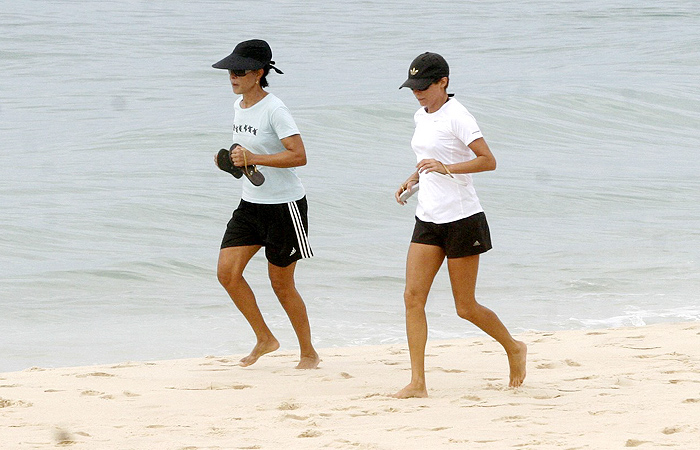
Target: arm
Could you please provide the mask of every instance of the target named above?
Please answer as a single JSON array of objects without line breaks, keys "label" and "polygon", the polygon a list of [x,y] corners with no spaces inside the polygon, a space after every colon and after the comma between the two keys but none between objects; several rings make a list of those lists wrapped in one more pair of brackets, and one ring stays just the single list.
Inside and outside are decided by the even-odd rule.
[{"label": "arm", "polygon": [[255,154],[239,145],[231,151],[231,158],[234,165],[241,167],[245,165],[257,165],[281,168],[288,168],[302,166],[307,163],[305,147],[299,133],[282,139],[281,141],[285,148],[285,150],[276,154],[269,155],[263,154]]},{"label": "arm", "polygon": [[434,171],[444,174],[454,173],[458,174],[469,173],[474,173],[495,170],[497,165],[496,160],[484,138],[478,138],[470,143],[469,147],[477,157],[471,160],[453,164],[446,164],[434,159],[426,159],[419,162],[416,167],[420,173],[428,173]]}]

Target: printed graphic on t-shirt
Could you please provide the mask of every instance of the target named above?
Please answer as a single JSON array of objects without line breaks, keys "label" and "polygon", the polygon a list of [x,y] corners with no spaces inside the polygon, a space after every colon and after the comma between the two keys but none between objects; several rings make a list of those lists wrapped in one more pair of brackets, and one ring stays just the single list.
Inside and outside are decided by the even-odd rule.
[{"label": "printed graphic on t-shirt", "polygon": [[241,133],[246,133],[254,135],[257,135],[257,129],[249,125],[235,125],[234,123],[233,129],[234,133],[240,134]]}]

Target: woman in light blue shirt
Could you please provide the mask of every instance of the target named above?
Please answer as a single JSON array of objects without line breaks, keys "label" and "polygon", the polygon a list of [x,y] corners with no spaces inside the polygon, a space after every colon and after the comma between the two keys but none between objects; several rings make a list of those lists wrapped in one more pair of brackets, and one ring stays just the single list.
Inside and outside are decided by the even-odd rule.
[{"label": "woman in light blue shirt", "polygon": [[241,201],[228,224],[221,245],[217,273],[220,282],[254,331],[257,341],[251,353],[239,362],[244,367],[254,363],[263,355],[279,349],[280,344],[267,325],[259,309],[253,292],[243,276],[245,268],[253,256],[264,246],[268,263],[268,274],[274,292],[291,321],[300,345],[299,369],[312,369],[318,366],[320,359],[312,344],[309,322],[305,304],[295,285],[294,273],[297,260],[313,256],[308,240],[307,205],[304,188],[294,168],[306,164],[306,151],[298,129],[289,111],[282,101],[264,89],[268,86],[267,77],[271,69],[281,73],[272,60],[272,52],[266,41],[256,39],[239,43],[231,54],[212,66],[227,70],[234,93],[240,95],[234,105],[233,145],[229,151],[215,158],[218,167],[240,177],[243,170],[251,181],[243,180]]}]

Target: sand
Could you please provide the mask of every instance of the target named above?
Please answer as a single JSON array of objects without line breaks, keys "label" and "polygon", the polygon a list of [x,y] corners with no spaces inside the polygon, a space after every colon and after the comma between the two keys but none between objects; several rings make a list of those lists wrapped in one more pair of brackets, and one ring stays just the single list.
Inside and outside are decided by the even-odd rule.
[{"label": "sand", "polygon": [[236,365],[242,355],[208,356],[203,358],[52,369],[32,368],[24,371],[0,374],[0,449],[68,448],[75,449],[537,449],[700,448],[700,321],[629,328],[525,333],[515,337],[529,344],[528,376],[520,389],[508,388],[507,360],[500,346],[489,338],[429,342],[426,363],[429,398],[400,400],[388,397],[408,383],[410,372],[406,345],[320,349],[322,361],[318,370],[296,371],[297,351],[283,349],[261,358],[254,366],[243,368]]}]

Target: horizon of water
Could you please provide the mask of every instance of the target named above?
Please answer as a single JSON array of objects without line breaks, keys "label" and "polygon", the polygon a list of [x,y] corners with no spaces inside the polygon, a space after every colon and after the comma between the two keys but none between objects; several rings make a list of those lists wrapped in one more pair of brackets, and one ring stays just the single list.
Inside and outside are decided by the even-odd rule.
[{"label": "horizon of water", "polygon": [[[298,170],[308,194],[311,243],[316,257],[297,264],[297,283],[308,308],[317,348],[405,342],[402,298],[405,256],[413,224],[414,200],[402,208],[393,201],[393,193],[416,163],[409,145],[417,103],[410,92],[398,90],[411,60],[424,51],[440,52],[451,65],[450,89],[476,118],[499,163],[498,170],[473,177],[492,230],[494,249],[482,256],[477,293],[479,301],[493,309],[512,332],[644,325],[662,321],[699,321],[700,186],[696,153],[700,137],[700,58],[699,5],[691,1],[435,2],[427,12],[423,3],[319,2],[218,2],[214,1],[6,1],[0,14],[0,178],[0,371],[248,352],[253,344],[253,334],[216,280],[216,259],[223,229],[240,196],[240,182],[213,167],[214,152],[230,144],[233,96],[225,72],[210,68],[242,39],[266,38],[284,75],[271,74],[269,89],[289,106],[306,143],[309,163]],[[482,335],[480,331],[456,317],[444,267],[433,286],[427,309],[431,340]],[[246,273],[271,328],[287,350],[297,347],[292,329],[270,289],[262,253],[254,258]]]}]

